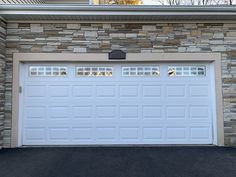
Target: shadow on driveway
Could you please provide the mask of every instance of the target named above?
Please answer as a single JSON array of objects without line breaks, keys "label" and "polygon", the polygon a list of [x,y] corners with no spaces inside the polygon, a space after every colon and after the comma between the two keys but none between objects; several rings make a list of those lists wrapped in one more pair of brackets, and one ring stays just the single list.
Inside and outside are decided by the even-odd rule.
[{"label": "shadow on driveway", "polygon": [[210,147],[65,147],[53,148],[32,148],[6,149],[0,150],[0,177],[236,177],[236,148]]}]

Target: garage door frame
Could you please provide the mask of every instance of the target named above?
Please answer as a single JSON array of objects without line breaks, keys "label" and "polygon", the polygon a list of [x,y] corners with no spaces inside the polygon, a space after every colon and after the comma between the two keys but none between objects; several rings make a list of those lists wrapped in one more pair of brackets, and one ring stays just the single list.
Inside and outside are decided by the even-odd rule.
[{"label": "garage door frame", "polygon": [[[224,146],[224,138],[223,115],[222,98],[221,63],[221,53],[141,53],[137,54],[132,54],[127,54],[127,59],[122,62],[126,62],[162,62],[212,62],[211,66],[214,67],[215,89],[215,103],[218,103],[214,106],[215,108],[215,118],[213,121],[213,145]],[[20,64],[26,62],[114,62],[121,61],[117,60],[109,60],[107,54],[96,53],[92,54],[74,54],[52,53],[15,53],[13,56],[13,76],[12,99],[12,120],[11,147],[21,147],[21,136],[19,119],[20,117],[20,110],[19,112],[20,104],[20,97],[19,93],[20,89]]]}]

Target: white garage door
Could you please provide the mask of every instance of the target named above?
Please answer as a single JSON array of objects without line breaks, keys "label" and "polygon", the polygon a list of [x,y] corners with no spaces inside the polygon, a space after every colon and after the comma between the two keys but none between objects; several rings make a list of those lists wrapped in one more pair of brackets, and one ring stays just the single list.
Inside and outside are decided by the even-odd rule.
[{"label": "white garage door", "polygon": [[66,145],[89,144],[213,144],[213,122],[214,88],[211,88],[212,82],[210,64],[202,63],[193,64],[183,63],[166,63],[110,64],[67,64],[63,63],[53,64],[28,63],[21,66],[21,80],[22,84],[21,103],[20,107],[21,113],[21,122],[20,129],[22,136],[22,145]]}]

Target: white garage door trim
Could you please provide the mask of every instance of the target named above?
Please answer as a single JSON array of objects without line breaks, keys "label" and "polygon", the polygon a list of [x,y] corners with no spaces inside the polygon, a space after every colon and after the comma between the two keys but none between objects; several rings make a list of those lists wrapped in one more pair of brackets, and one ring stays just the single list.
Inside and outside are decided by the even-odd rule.
[{"label": "white garage door trim", "polygon": [[[13,71],[13,112],[12,133],[11,146],[14,147],[21,146],[21,134],[19,130],[19,87],[19,75],[20,71],[19,64],[25,61],[37,62],[41,61],[45,62],[46,61],[66,61],[70,62],[77,61],[108,61],[106,54],[85,54],[81,55],[73,54],[21,54],[19,53],[14,55],[13,66],[14,70]],[[220,54],[175,54],[171,54],[127,54],[127,61],[141,61],[145,58],[148,58],[144,61],[174,61],[174,62],[179,61],[179,62],[184,61],[209,61],[213,62],[211,66],[216,70],[215,75],[213,75],[217,80],[215,84],[216,86],[216,97],[217,103],[216,108],[217,106],[216,112],[217,111],[216,115],[217,119],[215,122],[216,125],[214,129],[214,144],[219,145],[224,145],[223,132],[223,119],[222,106],[221,79],[221,75]]]}]

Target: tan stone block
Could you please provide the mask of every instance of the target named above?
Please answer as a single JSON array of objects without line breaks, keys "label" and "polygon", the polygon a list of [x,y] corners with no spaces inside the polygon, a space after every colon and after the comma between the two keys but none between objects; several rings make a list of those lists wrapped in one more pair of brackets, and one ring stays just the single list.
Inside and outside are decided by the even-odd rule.
[{"label": "tan stone block", "polygon": [[67,24],[67,29],[80,29],[81,25],[79,24]]},{"label": "tan stone block", "polygon": [[173,31],[173,27],[171,26],[164,26],[162,29],[163,33],[166,34],[174,32]]},{"label": "tan stone block", "polygon": [[156,29],[156,25],[143,25],[142,28],[142,30],[147,31],[155,31]]},{"label": "tan stone block", "polygon": [[192,38],[193,37],[200,37],[201,35],[201,31],[199,30],[191,30],[190,34]]}]

